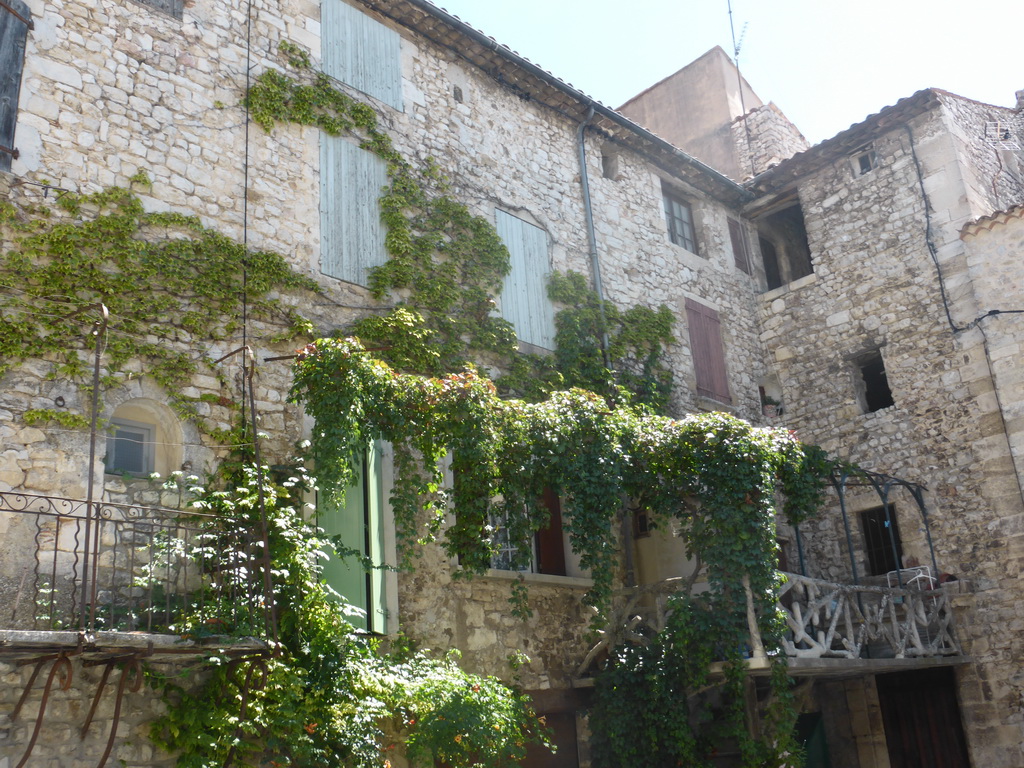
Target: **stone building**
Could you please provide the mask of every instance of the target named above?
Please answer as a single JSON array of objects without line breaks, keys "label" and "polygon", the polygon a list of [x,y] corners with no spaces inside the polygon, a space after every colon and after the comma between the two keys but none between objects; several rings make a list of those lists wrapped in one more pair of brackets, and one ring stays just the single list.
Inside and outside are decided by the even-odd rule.
[{"label": "stone building", "polygon": [[[677,316],[667,360],[675,376],[673,414],[724,409],[756,423],[782,423],[876,474],[872,493],[853,481],[839,487],[845,507],[782,536],[793,579],[788,599],[805,607],[791,649],[807,722],[824,734],[834,766],[901,766],[891,729],[904,727],[900,681],[936,704],[930,716],[963,719],[964,764],[1020,765],[1022,682],[1006,672],[1021,658],[1013,565],[1020,556],[1022,393],[1016,364],[1021,339],[1013,290],[1021,244],[1020,114],[928,89],[811,149],[772,104],[763,105],[719,48],[614,112],[424,0],[178,0],[100,1],[8,0],[0,19],[0,192],[23,210],[55,209],[63,193],[131,187],[147,211],[198,216],[202,226],[256,249],[277,253],[319,289],[274,290],[273,295],[327,336],[389,306],[370,292],[366,271],[387,259],[376,197],[387,180],[387,164],[351,137],[283,121],[264,132],[241,101],[261,71],[286,71],[297,49],[340,90],[370,107],[402,158],[419,167],[431,161],[448,177],[453,197],[493,225],[514,258],[497,310],[514,325],[523,349],[551,349],[555,309],[543,293],[543,275],[574,270],[617,307],[667,305]],[[270,461],[283,460],[311,428],[298,407],[283,400],[291,382],[280,316],[270,314],[211,338],[151,338],[200,361],[182,392],[170,392],[131,359],[119,367],[105,357],[98,415],[114,426],[112,438],[73,421],[33,420],[34,411],[90,415],[89,390],[71,381],[53,356],[29,357],[10,366],[0,380],[0,592],[13,610],[0,621],[0,711],[18,715],[0,725],[0,766],[120,762],[133,766],[173,762],[146,742],[146,727],[161,705],[147,689],[114,692],[103,673],[126,660],[185,667],[206,650],[136,625],[96,624],[116,589],[80,594],[90,555],[95,582],[119,569],[134,537],[129,510],[173,509],[176,495],[139,477],[151,471],[208,474],[227,452],[210,432],[233,427],[232,398],[249,385]],[[560,756],[530,765],[587,765],[584,594],[591,582],[561,540],[563,559],[540,574],[493,569],[483,579],[453,580],[457,566],[438,548],[427,550],[414,572],[338,584],[369,611],[365,628],[387,635],[401,630],[437,651],[460,649],[467,670],[506,677],[508,655],[523,650],[531,659],[519,680],[555,728]],[[896,656],[916,646],[919,658],[870,658],[867,640],[817,635],[839,612],[822,597],[833,583],[865,585],[835,593],[848,607],[895,585],[896,604],[922,612],[923,630],[904,612]],[[394,478],[385,446],[359,514],[376,527],[373,556],[394,560],[387,498]],[[682,542],[657,535],[634,542],[641,583],[689,573]],[[92,548],[82,544],[85,501],[104,503],[113,512]],[[532,619],[512,618],[507,600],[520,577],[529,583]],[[885,547],[892,516],[900,523],[899,554],[887,561]],[[34,311],[60,314],[61,302],[36,291]],[[675,131],[681,104],[705,122]],[[183,395],[206,428],[172,408]],[[78,735],[95,692],[99,705],[84,738]],[[74,672],[63,691],[53,682],[58,664]],[[956,630],[919,637],[953,614]],[[762,415],[771,400],[782,402],[782,417]],[[903,578],[936,588],[922,597]],[[86,313],[80,327],[87,336],[96,317]],[[5,320],[29,310],[5,305]],[[25,286],[1,284],[8,298]]]}]

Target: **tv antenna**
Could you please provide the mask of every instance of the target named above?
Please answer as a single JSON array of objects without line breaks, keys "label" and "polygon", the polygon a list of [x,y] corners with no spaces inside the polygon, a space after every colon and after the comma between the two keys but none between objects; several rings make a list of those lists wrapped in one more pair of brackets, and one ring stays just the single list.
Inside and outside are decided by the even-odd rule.
[{"label": "tv antenna", "polygon": [[750,174],[754,176],[754,167],[749,124],[746,118],[747,111],[745,105],[743,81],[739,66],[739,55],[748,27],[748,23],[744,22],[739,41],[736,37],[731,0],[727,0],[728,15],[734,55],[734,64],[737,76],[737,84],[740,102],[741,112],[743,119],[748,151],[748,158],[750,162]]}]

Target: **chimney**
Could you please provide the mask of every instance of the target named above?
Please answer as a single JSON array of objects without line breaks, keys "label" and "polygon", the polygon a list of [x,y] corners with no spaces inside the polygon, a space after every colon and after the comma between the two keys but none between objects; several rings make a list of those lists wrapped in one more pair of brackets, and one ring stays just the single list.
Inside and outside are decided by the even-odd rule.
[{"label": "chimney", "polygon": [[1016,99],[1016,109],[1020,110],[1024,110],[1024,89],[1020,90],[1015,92]]}]

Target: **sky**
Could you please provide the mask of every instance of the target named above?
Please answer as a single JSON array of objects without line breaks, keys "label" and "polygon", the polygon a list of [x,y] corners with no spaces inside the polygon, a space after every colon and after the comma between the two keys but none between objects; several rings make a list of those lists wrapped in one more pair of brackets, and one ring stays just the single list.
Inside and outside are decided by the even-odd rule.
[{"label": "sky", "polygon": [[[739,67],[763,102],[773,101],[813,144],[828,138],[922,88],[935,87],[990,104],[1014,107],[1016,90],[1024,89],[1024,3],[1020,0],[863,0],[856,2],[825,0],[732,0],[733,21],[740,46]],[[727,0],[431,0],[438,5],[606,105],[614,108],[718,45],[733,55]]]}]

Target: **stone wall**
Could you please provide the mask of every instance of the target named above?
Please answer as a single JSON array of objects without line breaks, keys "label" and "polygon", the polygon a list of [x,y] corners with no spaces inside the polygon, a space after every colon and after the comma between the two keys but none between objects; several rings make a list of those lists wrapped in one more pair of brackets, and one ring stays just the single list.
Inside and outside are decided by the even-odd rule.
[{"label": "stone wall", "polygon": [[[1024,543],[1018,531],[1022,508],[980,333],[953,333],[937,277],[941,268],[951,317],[966,318],[976,302],[958,229],[972,213],[958,168],[972,161],[946,131],[944,112],[936,109],[912,120],[913,154],[908,131],[897,128],[874,141],[878,167],[859,175],[845,156],[799,182],[799,189],[814,265],[814,278],[763,294],[763,338],[782,385],[788,423],[800,436],[866,468],[924,484],[938,568],[967,581],[976,592],[956,598],[958,636],[975,664],[961,672],[959,694],[973,757],[979,764],[1008,767],[1021,763],[1022,717],[1016,679],[1006,680],[1005,664],[1024,652],[1014,621],[1018,613],[1016,578]],[[810,575],[845,581],[851,575],[841,520],[835,509],[802,528]],[[895,405],[868,413],[859,394],[862,355],[880,350]],[[923,523],[908,499],[894,498],[906,556],[928,564],[929,552]],[[858,512],[880,504],[872,492],[848,500],[855,555],[861,575],[867,565]]]},{"label": "stone wall", "polygon": [[784,160],[807,149],[810,145],[794,124],[790,122],[773,102],[752,109],[742,116],[732,121],[731,126],[732,138],[740,158],[744,158],[742,179],[749,179],[777,165]]},{"label": "stone wall", "polygon": [[[142,4],[29,0],[37,27],[29,35],[17,138],[21,154],[8,178],[18,199],[50,207],[55,192],[22,181],[85,192],[128,183],[141,170],[154,182],[140,193],[147,210],[199,214],[204,224],[251,246],[283,253],[295,269],[318,280],[324,296],[280,295],[325,333],[345,329],[355,320],[388,304],[374,301],[364,288],[321,275],[319,137],[315,129],[279,124],[268,134],[246,122],[241,104],[249,55],[253,74],[284,64],[277,45],[285,39],[310,49],[314,65],[320,60],[319,3],[308,0],[251,3],[251,51],[245,47],[247,2],[189,2],[180,21]],[[529,220],[548,232],[553,268],[590,273],[575,123],[468,67],[455,51],[443,49],[401,28],[404,111],[369,101],[400,152],[414,164],[433,158],[451,181],[454,196],[491,222],[498,208]],[[726,217],[740,215],[622,147],[615,178],[603,178],[601,156],[607,137],[588,133],[586,148],[605,294],[620,307],[667,304],[676,314],[675,341],[666,354],[677,381],[674,413],[723,407],[697,397],[683,301],[695,297],[720,313],[734,413],[747,418],[761,417],[757,386],[766,372],[757,326],[759,280],[734,266]],[[534,617],[524,622],[509,615],[510,576],[499,572],[470,582],[453,581],[454,564],[430,548],[414,573],[398,577],[398,614],[403,630],[428,648],[462,648],[467,669],[509,678],[508,654],[521,649],[532,658],[519,677],[527,689],[565,688],[586,649],[583,640],[591,614],[582,602],[587,579],[527,576]],[[82,498],[88,471],[88,435],[80,430],[26,426],[20,415],[30,408],[52,408],[59,396],[69,411],[88,412],[81,391],[52,377],[52,362],[31,360],[4,374],[0,388],[0,489]],[[267,460],[282,462],[310,428],[297,408],[283,402],[290,383],[287,362],[262,362],[291,352],[290,345],[271,341],[279,327],[254,322],[244,339],[256,350],[256,397]],[[668,242],[662,201],[663,180],[693,204],[699,256]],[[122,730],[132,743],[114,753],[127,764],[151,761],[142,724],[155,705],[144,691],[130,704]],[[188,395],[238,396],[240,360],[232,357],[191,380]],[[132,398],[166,402],[166,394],[129,364],[123,384],[104,391],[102,417]],[[225,452],[192,426],[181,423],[181,457],[198,476],[214,467]],[[126,502],[169,503],[150,483],[107,476],[102,497]],[[47,738],[61,764],[95,754],[97,736],[72,749],[62,735]],[[71,734],[67,712],[89,693],[76,686],[55,701],[54,721]],[[214,426],[228,426],[234,414],[214,401],[199,406]],[[19,557],[4,549],[4,589],[16,591]],[[212,361],[235,350],[244,340],[233,338],[206,345],[205,356]],[[11,541],[22,554],[31,550],[31,532]],[[101,449],[93,473],[102,478]],[[20,745],[24,732],[15,729],[12,740]]]},{"label": "stone wall", "polygon": [[[27,766],[97,766],[105,748],[114,720],[116,697],[121,671],[116,668],[111,672],[86,738],[80,736],[102,676],[104,666],[85,666],[78,660],[72,659],[69,687],[62,691],[59,679],[55,679],[43,715],[37,740]],[[36,665],[32,664],[20,666],[6,660],[0,662],[0,754],[0,767],[13,768],[22,759],[39,717],[42,692],[52,664],[45,663],[18,718],[11,722],[10,717]],[[164,711],[164,704],[149,686],[145,682],[139,692],[126,691],[121,706],[116,738],[107,766],[160,768],[174,766],[174,758],[153,746],[149,739],[149,723]],[[159,664],[163,673],[181,673],[182,666]]]}]

